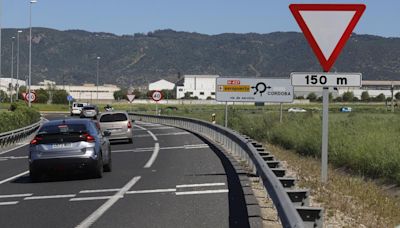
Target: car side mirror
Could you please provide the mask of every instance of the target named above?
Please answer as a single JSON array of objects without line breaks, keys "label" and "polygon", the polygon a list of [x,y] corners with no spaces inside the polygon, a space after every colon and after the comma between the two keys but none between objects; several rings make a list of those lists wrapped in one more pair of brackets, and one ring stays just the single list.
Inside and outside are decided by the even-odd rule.
[{"label": "car side mirror", "polygon": [[109,131],[104,131],[103,133],[103,137],[104,136],[106,137],[111,136],[111,132]]}]

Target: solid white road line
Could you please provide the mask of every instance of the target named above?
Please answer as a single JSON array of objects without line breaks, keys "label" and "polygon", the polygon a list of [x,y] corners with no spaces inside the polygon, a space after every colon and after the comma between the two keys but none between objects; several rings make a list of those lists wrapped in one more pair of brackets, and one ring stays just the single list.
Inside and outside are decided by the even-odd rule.
[{"label": "solid white road line", "polygon": [[78,193],[95,193],[110,192],[115,192],[120,190],[120,188],[115,188],[113,189],[105,189],[89,190],[83,190]]},{"label": "solid white road line", "polygon": [[4,206],[13,205],[17,204],[19,201],[10,201],[8,202],[0,202],[0,206]]},{"label": "solid white road line", "polygon": [[131,179],[124,187],[108,200],[101,206],[88,217],[78,225],[75,227],[80,228],[85,228],[89,227],[93,224],[111,207],[134,185],[139,181],[141,177],[140,176],[136,176]]},{"label": "solid white road line", "polygon": [[136,194],[153,193],[159,193],[170,192],[174,192],[176,191],[175,187],[174,189],[161,189],[147,190],[143,190],[129,191],[125,193],[127,194]]},{"label": "solid white road line", "polygon": [[149,130],[159,130],[170,129],[174,129],[174,127],[162,126],[164,127],[154,127],[146,128]]},{"label": "solid white road line", "polygon": [[11,156],[7,157],[0,157],[0,159],[10,160],[19,159],[26,159],[29,157],[27,156]]},{"label": "solid white road line", "polygon": [[176,185],[176,188],[189,188],[198,187],[219,186],[223,186],[226,184],[224,183],[204,183],[202,184],[188,184],[180,185]]},{"label": "solid white road line", "polygon": [[152,137],[154,141],[158,141],[158,139],[151,131],[147,130],[148,134],[152,136],[150,137]]},{"label": "solid white road line", "polygon": [[[85,197],[73,198],[68,201],[84,201],[99,200],[103,200],[112,198],[114,196],[100,196],[96,197]],[[123,198],[122,196],[119,198]]]},{"label": "solid white road line", "polygon": [[31,196],[34,194],[32,193],[28,193],[26,194],[18,194],[4,195],[0,195],[0,198],[9,198],[22,197],[26,197]]},{"label": "solid white road line", "polygon": [[18,146],[14,148],[4,151],[0,152],[0,155],[5,154],[18,149],[23,147],[29,144],[30,143],[25,143],[23,144]]},{"label": "solid white road line", "polygon": [[[190,133],[188,132],[177,132],[173,133],[167,133],[159,134],[155,134],[155,136],[169,136],[184,135],[190,135]],[[134,137],[150,137],[150,135],[146,134],[141,134],[137,135],[134,135]]]},{"label": "solid white road line", "polygon": [[74,194],[67,194],[63,195],[53,195],[43,196],[39,196],[25,197],[24,200],[33,200],[50,199],[67,198],[71,198],[77,196]]},{"label": "solid white road line", "polygon": [[220,189],[218,190],[212,190],[196,191],[192,191],[180,192],[176,192],[176,195],[188,195],[205,194],[222,193],[226,193],[230,191],[227,189]]},{"label": "solid white road line", "polygon": [[145,165],[144,168],[150,168],[154,162],[158,155],[160,149],[159,144],[160,143],[155,143],[155,145],[153,153],[148,161]]},{"label": "solid white road line", "polygon": [[26,172],[21,173],[6,179],[0,181],[0,185],[7,182],[17,178],[25,175],[29,173],[29,171],[24,171]]},{"label": "solid white road line", "polygon": [[[166,150],[183,149],[199,149],[208,148],[210,147],[206,144],[195,144],[191,145],[178,146],[170,147],[164,147],[158,148],[161,150]],[[125,150],[114,150],[111,152],[116,153],[133,152],[143,152],[154,151],[154,147],[150,147],[146,148],[129,149]]]}]

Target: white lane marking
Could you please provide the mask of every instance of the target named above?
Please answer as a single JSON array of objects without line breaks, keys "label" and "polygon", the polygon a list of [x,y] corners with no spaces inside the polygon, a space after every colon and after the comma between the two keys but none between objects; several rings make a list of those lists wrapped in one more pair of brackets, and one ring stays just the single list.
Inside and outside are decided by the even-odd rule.
[{"label": "white lane marking", "polygon": [[34,194],[32,193],[28,193],[26,194],[16,194],[4,195],[0,195],[0,198],[9,198],[22,197],[26,197],[31,196]]},{"label": "white lane marking", "polygon": [[125,193],[127,194],[136,194],[153,193],[159,193],[170,192],[174,192],[176,191],[175,187],[174,189],[161,189],[147,190],[143,190],[129,191]]},{"label": "white lane marking", "polygon": [[5,179],[1,181],[0,180],[0,185],[7,182],[17,178],[25,175],[29,173],[29,171],[25,171],[25,172],[18,174],[9,178]]},{"label": "white lane marking", "polygon": [[10,201],[8,202],[0,202],[0,206],[3,206],[14,205],[18,204],[19,201]]},{"label": "white lane marking", "polygon": [[[190,133],[188,132],[177,132],[173,133],[167,133],[159,134],[155,134],[155,136],[169,136],[184,135],[190,135]],[[150,135],[146,134],[143,134],[139,135],[134,135],[134,137],[150,137]]]},{"label": "white lane marking", "polygon": [[25,197],[24,200],[33,200],[50,199],[67,198],[71,198],[77,196],[74,194],[67,194],[63,195],[53,195],[43,196],[39,196]]},{"label": "white lane marking", "polygon": [[160,143],[155,143],[154,151],[153,152],[150,158],[145,165],[144,168],[150,168],[154,162],[158,155],[160,149],[159,144]]},{"label": "white lane marking", "polygon": [[[171,147],[160,147],[160,150],[165,150],[182,149],[197,149],[208,148],[210,147],[206,144],[194,144],[192,145],[177,146]],[[133,152],[144,152],[153,151],[154,149],[154,147],[149,147],[148,148],[126,149],[128,150],[114,150],[111,152],[116,153]]]},{"label": "white lane marking", "polygon": [[147,130],[148,134],[152,136],[150,137],[152,137],[154,141],[158,141],[158,139],[151,131]]},{"label": "white lane marking", "polygon": [[115,188],[113,189],[104,189],[88,190],[83,190],[78,193],[95,193],[110,192],[115,192],[120,190],[120,188]]},{"label": "white lane marking", "polygon": [[7,157],[0,157],[0,159],[8,160],[21,159],[26,159],[29,157],[27,156],[11,156]]},{"label": "white lane marking", "polygon": [[222,193],[226,193],[230,191],[227,189],[220,189],[218,190],[211,190],[195,191],[178,192],[176,192],[176,195],[190,195],[201,194],[205,194]]},{"label": "white lane marking", "polygon": [[25,143],[21,145],[11,149],[1,152],[0,151],[0,155],[5,154],[18,149],[23,147],[29,144],[30,143]]},{"label": "white lane marking", "polygon": [[108,200],[101,206],[88,217],[78,225],[77,224],[76,228],[85,228],[89,227],[94,223],[112,206],[134,185],[139,181],[141,177],[140,176],[136,176],[131,179],[124,187]]},{"label": "white lane marking", "polygon": [[180,185],[176,185],[176,188],[187,188],[198,187],[219,186],[223,186],[226,184],[224,183],[204,183],[202,184],[188,184]]},{"label": "white lane marking", "polygon": [[174,129],[174,127],[162,126],[164,127],[154,127],[146,128],[149,130],[159,130],[170,129]]},{"label": "white lane marking", "polygon": [[141,126],[135,124],[134,127],[136,127],[142,130],[147,131],[147,129]]},{"label": "white lane marking", "polygon": [[[100,196],[96,197],[85,197],[73,198],[68,201],[84,201],[99,200],[103,200],[112,198],[114,196]],[[122,198],[123,198],[123,196],[119,197]]]}]

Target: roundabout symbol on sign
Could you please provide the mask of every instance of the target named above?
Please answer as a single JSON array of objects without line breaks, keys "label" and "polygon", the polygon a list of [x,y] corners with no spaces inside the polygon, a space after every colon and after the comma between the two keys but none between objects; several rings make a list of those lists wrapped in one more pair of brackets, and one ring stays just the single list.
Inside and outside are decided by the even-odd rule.
[{"label": "roundabout symbol on sign", "polygon": [[34,102],[36,99],[37,98],[36,93],[32,92],[28,93],[26,93],[25,97],[24,97],[26,101]]},{"label": "roundabout symbol on sign", "polygon": [[152,99],[157,102],[163,99],[163,95],[162,95],[161,91],[154,91],[152,94]]}]

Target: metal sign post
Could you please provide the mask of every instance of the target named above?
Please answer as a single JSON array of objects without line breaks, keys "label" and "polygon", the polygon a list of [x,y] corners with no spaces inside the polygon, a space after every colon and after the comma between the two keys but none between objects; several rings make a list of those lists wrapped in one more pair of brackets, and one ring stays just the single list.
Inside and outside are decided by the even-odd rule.
[{"label": "metal sign post", "polygon": [[228,127],[228,102],[225,102],[225,127]]},{"label": "metal sign post", "polygon": [[282,123],[283,117],[283,105],[284,104],[280,103],[280,123]]},{"label": "metal sign post", "polygon": [[162,100],[163,99],[163,95],[161,91],[154,91],[151,96],[152,100],[156,102],[156,115],[157,115],[161,114],[158,112],[158,102]]},{"label": "metal sign post", "polygon": [[327,182],[328,178],[328,148],[329,118],[329,87],[324,87],[323,90],[323,108],[322,129],[322,148],[321,146],[322,153],[321,158],[322,162],[321,173],[321,179],[323,183]]}]

